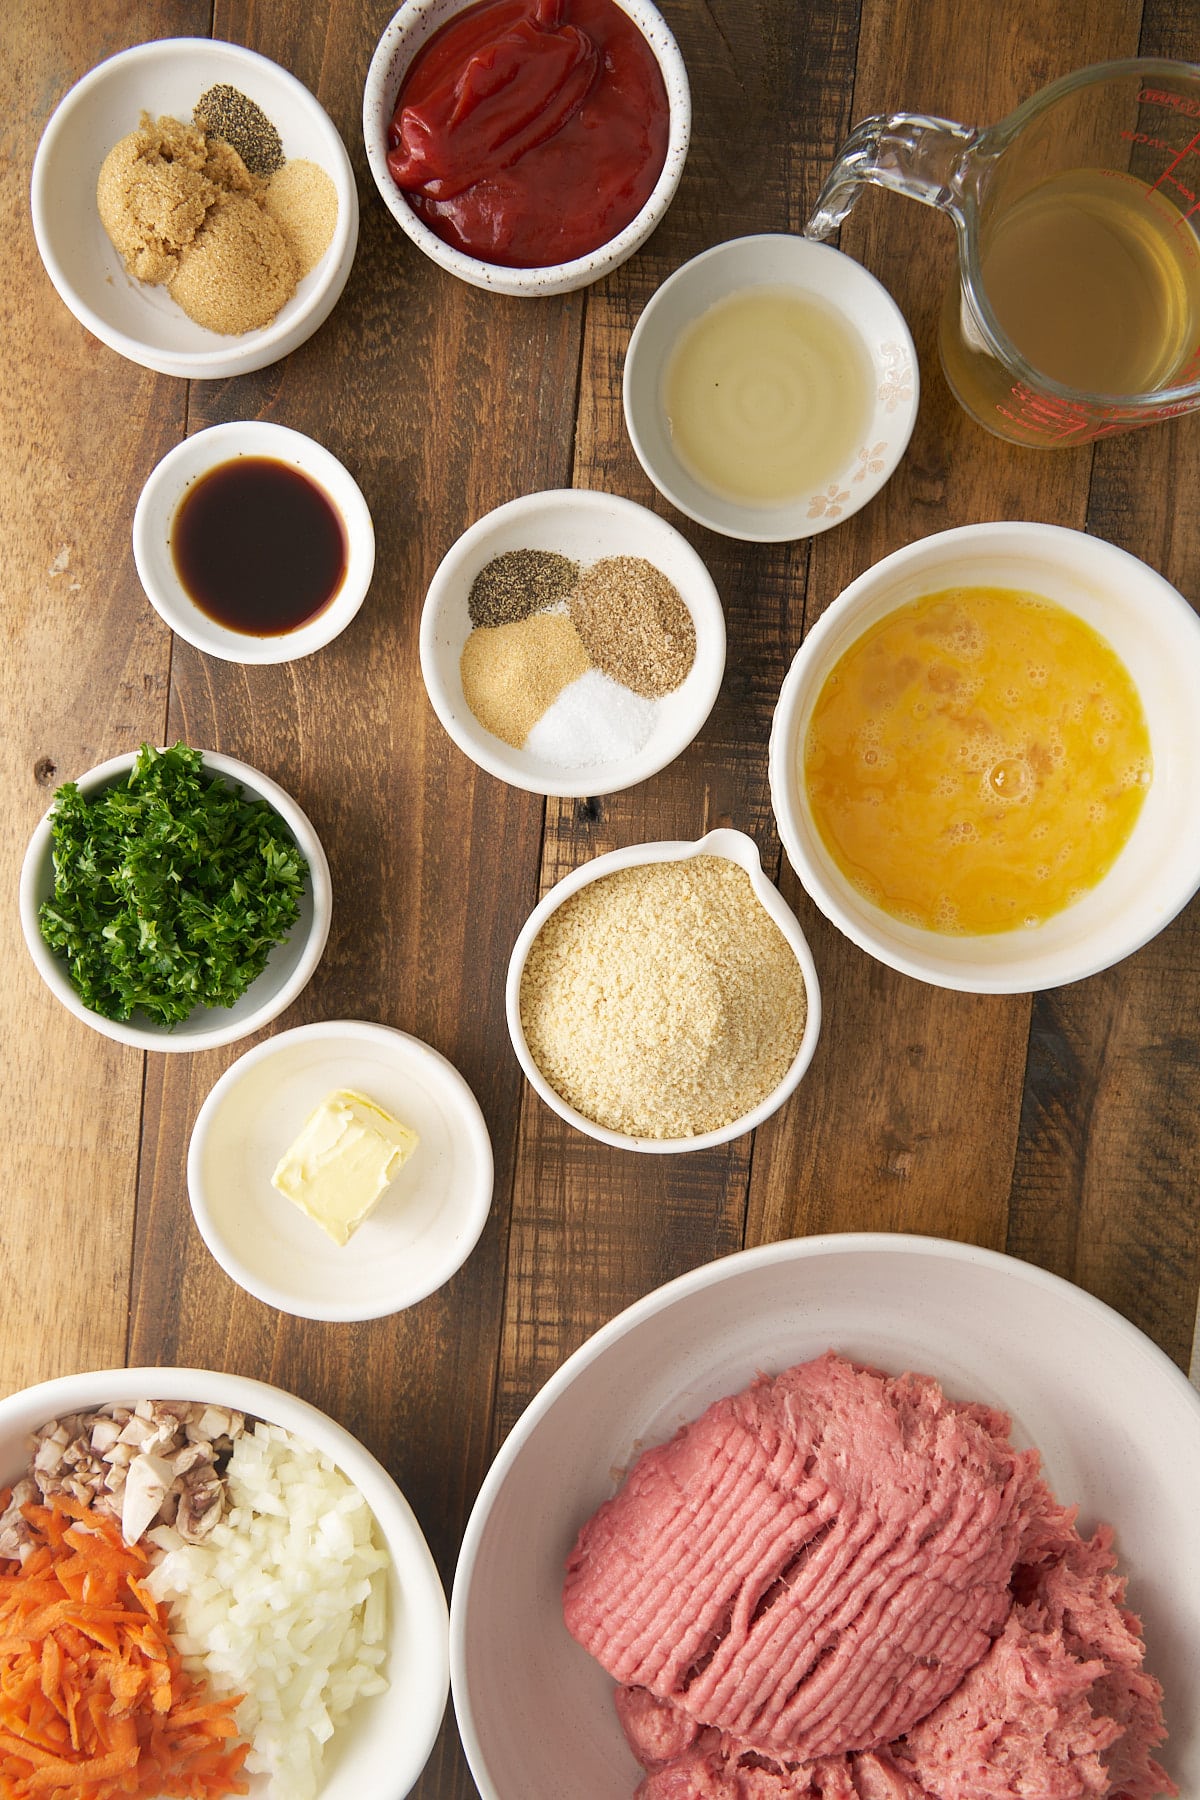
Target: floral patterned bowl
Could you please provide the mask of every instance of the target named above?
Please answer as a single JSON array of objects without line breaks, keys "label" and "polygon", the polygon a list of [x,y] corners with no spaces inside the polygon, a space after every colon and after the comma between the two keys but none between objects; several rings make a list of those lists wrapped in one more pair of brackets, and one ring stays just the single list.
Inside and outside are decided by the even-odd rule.
[{"label": "floral patterned bowl", "polygon": [[[731,240],[702,253],[673,273],[652,296],[634,329],[626,356],[623,389],[626,424],[638,459],[658,491],[690,518],[729,537],[764,542],[801,539],[825,530],[865,506],[891,476],[907,446],[918,404],[917,358],[905,320],[889,294],[862,266],[841,252],[796,236],[768,234]],[[855,396],[835,385],[826,393],[829,459],[785,498],[756,502],[701,482],[679,453],[664,396],[665,377],[673,352],[687,329],[720,304],[756,290],[774,290],[806,300],[833,320],[834,334],[848,341],[848,361],[862,372]],[[793,366],[760,357],[733,396],[712,395],[713,402],[737,408],[756,432],[786,427],[790,410],[805,406],[809,374],[822,360],[824,344],[800,347]],[[837,416],[840,394],[861,415],[857,421]]]}]

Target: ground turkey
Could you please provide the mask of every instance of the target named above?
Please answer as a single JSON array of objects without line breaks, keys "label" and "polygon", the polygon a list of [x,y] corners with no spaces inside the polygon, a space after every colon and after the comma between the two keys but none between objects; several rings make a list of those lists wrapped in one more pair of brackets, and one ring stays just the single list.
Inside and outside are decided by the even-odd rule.
[{"label": "ground turkey", "polygon": [[1138,1622],[1126,1613],[1107,1530],[1086,1544],[1039,1477],[1037,1453],[1013,1450],[1007,1417],[985,1406],[952,1404],[929,1377],[887,1377],[831,1353],[718,1402],[667,1444],[644,1453],[615,1497],[586,1524],[568,1561],[563,1610],[569,1629],[620,1683],[616,1703],[627,1738],[646,1771],[639,1800],[1144,1800],[1176,1792],[1149,1752],[1163,1737],[1160,1688],[1143,1670]]}]

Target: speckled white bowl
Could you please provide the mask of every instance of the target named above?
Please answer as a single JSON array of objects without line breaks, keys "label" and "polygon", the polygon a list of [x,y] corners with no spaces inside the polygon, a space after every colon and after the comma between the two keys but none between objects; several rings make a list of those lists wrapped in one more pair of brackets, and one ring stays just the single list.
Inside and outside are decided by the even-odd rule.
[{"label": "speckled white bowl", "polygon": [[[367,1500],[389,1556],[386,1692],[360,1702],[348,1713],[327,1747],[316,1800],[403,1800],[417,1781],[438,1735],[448,1694],[448,1610],[440,1578],[416,1516],[393,1479],[365,1446],[332,1418],[286,1390],[234,1374],[186,1367],[136,1367],[64,1375],[0,1398],[0,1485],[14,1482],[27,1466],[29,1435],[51,1420],[106,1404],[134,1405],[139,1399],[198,1401],[237,1410],[282,1427],[329,1457]],[[249,1778],[250,1800],[267,1800],[272,1783],[262,1772]]]},{"label": "speckled white bowl", "polygon": [[[511,954],[506,983],[506,1014],[511,1040],[524,1074],[543,1101],[569,1124],[589,1136],[614,1147],[654,1154],[670,1154],[709,1148],[748,1133],[777,1111],[796,1089],[813,1059],[820,1031],[821,1002],[818,978],[810,948],[796,917],[764,873],[756,845],[744,832],[720,827],[696,841],[666,841],[639,844],[598,856],[568,874],[546,894],[522,927]],[[686,1138],[650,1139],[610,1130],[573,1108],[548,1082],[531,1053],[521,1022],[520,995],[523,973],[532,944],[551,915],[583,887],[620,870],[654,863],[675,862],[708,855],[727,857],[748,873],[756,898],[780,930],[800,965],[807,993],[807,1018],[801,1042],[783,1079],[754,1109],[716,1130]]]},{"label": "speckled white bowl", "polygon": [[[371,584],[376,544],[371,514],[359,487],[343,464],[320,444],[305,435],[272,422],[252,420],[218,424],[184,439],[156,465],[141,492],[133,519],[133,557],[143,587],[154,608],[172,630],[205,653],[229,662],[267,664],[295,660],[322,648],[342,632],[358,612]],[[173,560],[172,535],[176,513],[189,488],[212,470],[240,456],[268,458],[298,470],[321,489],[341,521],[346,547],[345,570],[336,592],[318,613],[292,630],[266,637],[232,630],[199,609],[184,587]]]},{"label": "speckled white bowl", "polygon": [[[916,417],[919,394],[918,362],[908,326],[892,297],[862,265],[835,249],[793,235],[765,234],[729,240],[691,259],[664,281],[643,309],[631,337],[624,364],[623,400],[626,425],[639,462],[660,493],[688,517],[726,536],[756,542],[792,541],[812,536],[853,515],[877,494],[896,468],[908,444]],[[714,306],[746,290],[765,287],[787,289],[825,304],[841,315],[859,341],[871,368],[870,416],[862,438],[844,464],[830,466],[812,492],[783,503],[757,506],[724,497],[698,481],[676,454],[663,395],[664,374],[680,335]]]},{"label": "speckled white bowl", "polygon": [[438,29],[474,0],[406,0],[383,31],[371,62],[364,90],[363,127],[368,162],[379,193],[392,216],[415,245],[435,263],[471,285],[510,295],[537,297],[573,291],[593,283],[626,261],[644,242],[662,219],[677,189],[688,150],[691,127],[690,91],[684,61],[671,31],[650,0],[616,0],[649,42],[661,68],[669,104],[669,131],[666,158],[656,186],[640,212],[615,238],[586,255],[568,262],[529,269],[511,268],[474,258],[443,242],[414,212],[392,178],[387,166],[388,132],[403,78],[414,56]]},{"label": "speckled white bowl", "polygon": [[[274,781],[236,758],[204,750],[204,769],[231,785],[239,783],[250,797],[265,800],[280,817],[308,862],[309,876],[300,899],[299,916],[288,937],[273,948],[262,972],[231,1008],[197,1008],[173,1029],[158,1025],[139,1012],[128,1022],[110,1020],[85,1006],[68,977],[66,963],[44,942],[39,925],[39,906],[54,892],[52,806],[33,831],[22,865],[19,898],[22,931],[37,970],[55,998],[80,1021],[113,1040],[145,1050],[182,1053],[233,1043],[252,1034],[280,1014],[307,985],[323,954],[332,918],[332,891],[328,861],[314,827],[294,799]],[[135,760],[135,752],[113,758],[74,779],[86,797],[127,774]]]},{"label": "speckled white bowl", "polygon": [[[135,46],[100,63],[70,89],[47,124],[34,161],[30,205],[35,238],[48,275],[73,316],[102,342],[131,361],[164,374],[193,379],[229,378],[273,364],[308,339],[328,317],[346,284],[358,240],[358,198],[353,172],[340,134],[314,96],[289,72],[250,49],[206,38],[165,38]],[[333,239],[317,267],[301,280],[294,295],[266,327],[228,337],[193,323],[163,287],[149,286],[130,277],[102,227],[95,200],[100,165],[114,144],[137,127],[141,111],[191,120],[194,102],[213,83],[230,83],[259,105],[279,131],[287,158],[314,161],[329,175],[337,191],[338,213]]]}]

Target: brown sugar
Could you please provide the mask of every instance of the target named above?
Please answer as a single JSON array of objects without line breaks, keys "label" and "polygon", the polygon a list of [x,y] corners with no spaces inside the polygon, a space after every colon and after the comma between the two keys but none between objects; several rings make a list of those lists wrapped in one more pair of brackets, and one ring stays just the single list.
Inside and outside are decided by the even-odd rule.
[{"label": "brown sugar", "polygon": [[155,119],[143,112],[138,129],[115,145],[103,162],[97,185],[97,206],[106,231],[132,277],[153,285],[165,284],[175,300],[195,322],[222,334],[237,335],[268,324],[294,292],[301,270],[283,226],[266,210],[265,184],[252,175],[231,145],[170,117]]}]

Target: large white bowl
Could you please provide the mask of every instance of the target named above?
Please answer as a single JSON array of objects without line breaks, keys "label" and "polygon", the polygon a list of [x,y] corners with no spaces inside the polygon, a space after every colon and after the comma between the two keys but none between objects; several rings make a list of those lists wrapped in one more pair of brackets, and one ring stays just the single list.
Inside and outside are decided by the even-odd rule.
[{"label": "large white bowl", "polygon": [[[638,461],[659,492],[687,516],[728,537],[757,542],[800,540],[824,531],[863,508],[891,477],[909,442],[918,409],[919,379],[916,352],[904,317],[887,291],[861,264],[834,248],[787,234],[762,234],[725,241],[691,259],[665,280],[648,301],[632,332],[624,364],[623,401],[626,424]],[[861,441],[843,464],[830,465],[812,491],[797,500],[755,506],[722,496],[696,479],[676,454],[663,395],[665,372],[681,335],[715,305],[754,288],[782,288],[835,309],[857,340],[872,371],[871,413]]]},{"label": "large white bowl", "polygon": [[[725,666],[726,634],[724,615],[717,589],[702,558],[671,524],[631,500],[596,490],[567,489],[536,492],[507,502],[478,520],[452,545],[436,571],[427,592],[420,623],[420,666],[430,701],[446,731],[465,754],[492,775],[522,789],[547,795],[598,796],[626,789],[658,772],[685,749],[704,725],[719,692]],[[556,552],[584,565],[619,554],[646,558],[673,583],[693,616],[697,648],[691,671],[676,689],[656,701],[654,730],[641,751],[616,759],[565,767],[508,744],[488,731],[472,712],[463,692],[460,657],[472,628],[467,605],[470,588],[479,571],[500,554],[526,548]]]},{"label": "large white bowl", "polygon": [[666,157],[658,181],[640,212],[617,236],[588,254],[563,263],[533,268],[512,268],[475,258],[444,242],[414,211],[387,169],[388,132],[404,77],[413,58],[437,30],[475,0],[405,0],[382,32],[369,68],[364,91],[363,128],[368,163],[378,191],[392,217],[421,252],[451,274],[472,285],[503,294],[534,297],[563,293],[585,287],[620,266],[641,246],[662,219],[678,187],[688,149],[691,124],[690,91],[684,62],[672,33],[651,0],[616,0],[638,27],[659,61],[670,109]]},{"label": "large white bowl", "polygon": [[[158,463],[142,489],[133,518],[133,553],[139,577],[150,602],[169,627],[201,651],[227,661],[254,664],[282,663],[316,652],[337,637],[355,617],[370,587],[375,557],[374,529],[368,506],[353,476],[329,450],[304,434],[269,421],[250,420],[220,423],[185,438]],[[317,614],[289,631],[267,636],[233,630],[206,614],[193,600],[180,579],[171,545],[176,514],[190,486],[213,470],[241,456],[269,459],[296,469],[320,488],[340,519],[346,546],[345,568],[337,590]]]},{"label": "large white bowl", "polygon": [[[307,340],[327,318],[346,284],[358,239],[358,200],[353,171],[339,133],[318,101],[292,74],[261,55],[239,45],[203,38],[167,38],[141,44],[107,59],[84,76],[62,99],[45,129],[33,165],[30,206],[35,237],[47,274],[70,311],[96,338],[129,360],[161,373],[193,379],[229,378],[273,364]],[[231,84],[260,106],[280,133],[285,157],[316,162],[334,182],[339,210],[332,240],[318,265],[301,280],[294,295],[267,326],[234,337],[216,333],[191,321],[163,287],[147,286],[128,275],[101,222],[95,199],[100,165],[114,144],[137,128],[141,111],[191,121],[194,104],[213,83]]]},{"label": "large white bowl", "polygon": [[584,1344],[545,1385],[514,1427],[483,1484],[465,1534],[450,1606],[452,1691],[461,1735],[482,1800],[562,1800],[566,1769],[571,1793],[592,1800],[629,1800],[640,1776],[616,1720],[611,1679],[567,1633],[560,1611],[564,1567],[577,1533],[643,1448],[665,1440],[718,1397],[831,1348],[884,1370],[928,1372],[957,1400],[985,1400],[1013,1415],[1015,1442],[1040,1448],[1047,1477],[1060,1500],[1079,1502],[1081,1529],[1111,1521],[1133,1608],[1144,1620],[1148,1668],[1163,1681],[1169,1739],[1161,1758],[1186,1795],[1200,1794],[1200,1543],[1194,1500],[1200,1480],[1200,1397],[1163,1353],[1121,1316],[1077,1288],[1041,1270],[987,1250],[928,1238],[865,1234],[810,1238],[746,1251],[687,1274],[633,1305]]},{"label": "large white bowl", "polygon": [[[543,898],[522,927],[511,954],[506,985],[506,1013],[511,1040],[524,1074],[543,1101],[569,1124],[584,1133],[613,1147],[651,1154],[669,1154],[710,1148],[752,1131],[786,1102],[804,1077],[816,1051],[821,1021],[820,987],[811,951],[796,917],[764,872],[756,844],[743,832],[719,827],[696,841],[666,841],[642,843],[595,857],[560,880]],[[781,932],[799,964],[806,990],[807,1012],[804,1030],[793,1060],[780,1082],[754,1109],[722,1127],[687,1138],[649,1139],[611,1130],[575,1109],[548,1082],[530,1051],[521,1021],[520,994],[525,964],[534,941],[552,914],[585,885],[627,868],[714,855],[732,860],[747,873],[757,900]]]},{"label": "large white bowl", "polygon": [[[22,864],[19,903],[23,935],[38,972],[57,1000],[79,1020],[109,1038],[138,1048],[163,1052],[188,1052],[232,1043],[252,1034],[280,1014],[308,984],[325,948],[332,918],[332,889],[328,862],[316,831],[297,803],[274,781],[236,758],[205,750],[204,768],[230,785],[240,784],[250,797],[265,800],[280,817],[308,862],[309,875],[300,898],[299,915],[288,937],[272,949],[264,969],[231,1008],[198,1008],[173,1028],[158,1025],[139,1012],[128,1022],[111,1020],[85,1006],[68,978],[65,962],[46,943],[39,926],[40,905],[53,894],[52,805],[34,830]],[[89,796],[128,773],[138,753],[128,753],[106,761],[75,780],[82,795]]]},{"label": "large white bowl", "polygon": [[[327,1748],[319,1800],[401,1800],[418,1780],[440,1728],[448,1692],[447,1607],[440,1579],[417,1519],[393,1479],[359,1441],[320,1410],[280,1388],[235,1375],[192,1368],[143,1367],[82,1373],[53,1379],[0,1399],[0,1485],[12,1482],[29,1466],[28,1436],[53,1418],[110,1403],[131,1404],[140,1399],[204,1401],[238,1410],[282,1427],[328,1455],[366,1498],[392,1561],[389,1576],[387,1691],[362,1702],[348,1715]],[[267,1776],[248,1777],[252,1800],[266,1800]]]},{"label": "large white bowl", "polygon": [[[194,1125],[188,1155],[188,1189],[198,1230],[226,1273],[263,1302],[299,1316],[342,1321],[381,1317],[414,1304],[443,1284],[466,1261],[486,1222],[494,1186],[491,1142],[479,1105],[464,1078],[446,1058],[419,1039],[382,1025],[358,1021],[324,1021],[277,1034],[247,1052],[223,1074],[205,1100]],[[366,1221],[341,1248],[270,1183],[274,1167],[323,1098],[340,1087],[362,1093],[417,1133],[419,1143]]]},{"label": "large white bowl", "polygon": [[[1064,984],[1110,966],[1140,947],[1175,916],[1200,885],[1200,621],[1185,599],[1149,566],[1105,541],[1072,530],[1041,523],[1001,522],[962,527],[911,543],[868,569],[835,599],[804,639],[783,684],[771,731],[769,765],[772,802],[782,842],[803,886],[828,918],[852,941],[891,968],[936,985],[965,991],[1001,993],[1034,991]],[[867,900],[838,870],[813,823],[801,770],[802,753],[815,702],[832,667],[865,630],[895,608],[928,594],[963,584],[1034,592],[1079,616],[1107,640],[1125,665],[1140,695],[1149,728],[1153,768],[1151,784],[1130,839],[1109,872],[1089,894],[1037,927],[975,936],[944,934],[903,924]]]}]

